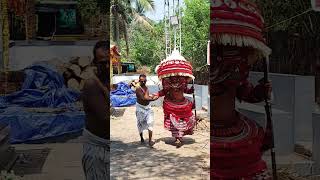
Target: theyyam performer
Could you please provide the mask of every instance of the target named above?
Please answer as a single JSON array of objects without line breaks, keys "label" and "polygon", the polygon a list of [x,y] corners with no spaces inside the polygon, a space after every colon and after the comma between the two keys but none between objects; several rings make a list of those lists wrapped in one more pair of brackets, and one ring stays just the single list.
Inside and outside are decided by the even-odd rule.
[{"label": "theyyam performer", "polygon": [[211,179],[249,180],[262,179],[260,180],[272,179],[265,162],[262,158],[262,154],[270,148],[270,131],[266,130],[254,121],[243,115],[235,109],[235,105],[236,99],[250,103],[262,102],[266,98],[270,98],[271,90],[271,85],[269,81],[264,82],[260,81],[258,85],[254,87],[248,80],[250,67],[258,61],[268,57],[271,51],[266,45],[266,41],[263,37],[263,19],[257,6],[247,0],[211,0],[211,49],[210,78],[211,110],[210,108],[211,118]]},{"label": "theyyam performer", "polygon": [[196,123],[196,119],[192,111],[194,103],[186,98],[185,99],[184,93],[191,94],[194,92],[194,87],[188,88],[188,83],[192,81],[194,77],[192,73],[192,67],[191,63],[186,60],[177,50],[174,50],[171,55],[164,60],[157,66],[156,70],[158,77],[162,84],[162,90],[158,92],[157,96],[164,96],[163,106],[164,116],[164,128],[172,132],[172,136],[176,139],[175,143],[178,148],[183,144],[182,137],[186,135],[190,135],[193,134],[193,129]]}]

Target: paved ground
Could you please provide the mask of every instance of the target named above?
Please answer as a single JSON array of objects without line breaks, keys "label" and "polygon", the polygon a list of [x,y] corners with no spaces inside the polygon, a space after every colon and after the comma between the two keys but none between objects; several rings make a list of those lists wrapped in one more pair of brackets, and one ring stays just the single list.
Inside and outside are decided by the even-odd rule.
[{"label": "paved ground", "polygon": [[37,174],[27,175],[22,178],[25,180],[84,180],[84,176],[81,163],[82,149],[82,144],[78,142],[70,142],[68,143],[52,143],[54,144],[28,145],[23,144],[21,145],[15,145],[15,148],[18,150],[35,149],[50,148],[51,150],[47,158],[42,170],[42,174]]},{"label": "paved ground", "polygon": [[[140,140],[136,125],[135,111],[135,107],[130,107],[125,109],[124,115],[122,117],[112,118],[111,123],[111,173],[112,179],[196,179],[209,179],[209,166],[210,162],[209,157],[209,124],[207,120],[202,121],[199,125],[194,135],[185,137],[185,145],[178,149],[171,143],[175,140],[171,138],[171,134],[163,128],[163,117],[162,108],[154,107],[155,116],[154,137],[156,143],[153,149],[148,147],[147,145],[140,145]],[[147,141],[147,132],[145,132],[144,136]]]},{"label": "paved ground", "polygon": [[[185,145],[178,149],[171,143],[175,140],[171,138],[171,134],[163,128],[163,116],[161,108],[154,108],[155,114],[155,123],[154,138],[156,141],[153,150],[146,145],[140,145],[139,138],[137,131],[134,106],[125,109],[124,116],[117,118],[112,118],[111,123],[111,173],[112,179],[204,179],[209,179],[209,124],[206,118],[198,125],[194,135],[185,137]],[[69,140],[63,143],[31,144],[25,144],[13,145],[17,150],[40,149],[49,148],[50,152],[43,167],[41,174],[24,175],[23,179],[28,180],[84,180],[84,175],[81,164],[82,150],[82,141],[80,136],[78,138]],[[147,131],[144,138],[147,140]]]}]

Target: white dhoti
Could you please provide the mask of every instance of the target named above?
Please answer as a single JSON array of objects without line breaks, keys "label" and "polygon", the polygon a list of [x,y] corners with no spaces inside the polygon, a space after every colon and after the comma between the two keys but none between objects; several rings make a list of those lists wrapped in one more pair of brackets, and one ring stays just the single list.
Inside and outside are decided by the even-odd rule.
[{"label": "white dhoti", "polygon": [[83,168],[86,178],[86,180],[106,180],[110,179],[110,144],[109,140],[104,139],[97,136],[96,136],[90,132],[88,130],[84,129],[83,134],[84,139],[83,152],[82,162]]},{"label": "white dhoti", "polygon": [[138,103],[136,103],[136,111],[137,125],[139,133],[142,133],[144,129],[145,130],[149,130],[151,131],[153,130],[154,118],[154,113],[152,109],[150,104],[146,106],[142,105]]}]

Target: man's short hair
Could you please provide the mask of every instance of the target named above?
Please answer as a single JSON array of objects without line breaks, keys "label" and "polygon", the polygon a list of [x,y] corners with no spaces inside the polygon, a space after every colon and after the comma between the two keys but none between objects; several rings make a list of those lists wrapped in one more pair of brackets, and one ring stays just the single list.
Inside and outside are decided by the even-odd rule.
[{"label": "man's short hair", "polygon": [[146,78],[146,75],[144,74],[140,74],[139,79],[142,77]]}]

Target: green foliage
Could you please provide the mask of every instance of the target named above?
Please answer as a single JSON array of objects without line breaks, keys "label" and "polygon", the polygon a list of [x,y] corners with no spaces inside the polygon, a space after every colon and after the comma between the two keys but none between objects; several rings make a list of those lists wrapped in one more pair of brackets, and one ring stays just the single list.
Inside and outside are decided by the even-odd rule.
[{"label": "green foliage", "polygon": [[193,64],[194,68],[202,66],[206,64],[207,54],[207,43],[209,39],[210,17],[210,2],[207,0],[184,0],[185,6],[183,10],[184,15],[182,21],[182,52],[183,56]]},{"label": "green foliage", "polygon": [[[304,36],[319,36],[320,30],[320,14],[314,11],[311,11],[302,15],[298,15],[304,12],[311,8],[311,1],[309,0],[267,0],[256,0],[256,2],[259,6],[261,8],[262,14],[265,20],[266,27],[271,27],[266,29],[268,31],[286,31],[290,33],[298,33]],[[295,17],[290,20],[287,20],[292,17]]]},{"label": "green foliage", "polygon": [[129,42],[131,49],[130,53],[130,57],[131,61],[133,61],[139,66],[144,66],[144,65],[152,68],[152,70],[158,65],[161,60],[165,58],[165,52],[164,41],[165,43],[163,25],[162,23],[158,23],[153,25],[154,29],[150,30],[143,28],[143,26],[136,25],[132,26],[130,30],[129,31]]},{"label": "green foliage", "polygon": [[128,34],[127,30],[130,24],[139,24],[145,26],[145,28],[147,28],[151,29],[152,27],[150,24],[149,19],[145,17],[145,12],[150,11],[152,11],[154,7],[154,1],[152,0],[112,0],[110,9],[111,11],[111,38],[118,46],[120,50],[122,46],[121,46],[120,40],[125,40],[126,43],[125,43],[127,54],[129,54],[129,49]]},{"label": "green foliage", "polygon": [[[210,11],[210,5],[208,0],[184,0],[185,8],[183,9],[182,28],[182,55],[193,64],[194,68],[200,67],[206,65],[207,53],[207,43],[209,39]],[[153,73],[155,68],[165,57],[165,43],[164,24],[162,21],[158,22],[149,22],[152,28],[148,28],[142,23],[136,23],[134,20],[126,22],[128,23],[126,32],[128,39],[122,38],[118,44],[122,47],[126,46],[126,42],[131,49],[128,58],[124,52],[125,51],[121,51],[122,55],[122,62],[135,62],[137,66],[147,66],[151,68]],[[117,41],[114,37],[113,41]],[[119,33],[124,35],[125,33]]]},{"label": "green foliage", "polygon": [[78,0],[78,8],[79,8],[82,19],[85,22],[89,22],[91,17],[95,16],[99,14],[100,10],[98,6],[97,0]]}]

